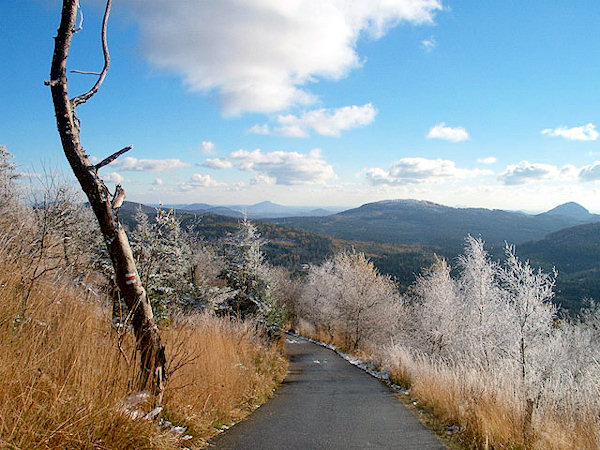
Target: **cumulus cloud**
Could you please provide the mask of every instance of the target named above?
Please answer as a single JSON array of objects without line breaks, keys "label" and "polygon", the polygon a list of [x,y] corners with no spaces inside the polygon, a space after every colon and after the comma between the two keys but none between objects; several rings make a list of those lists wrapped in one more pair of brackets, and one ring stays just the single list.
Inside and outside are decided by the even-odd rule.
[{"label": "cumulus cloud", "polygon": [[596,141],[600,135],[596,128],[595,124],[589,123],[586,125],[569,128],[563,126],[555,129],[545,129],[541,131],[542,134],[554,137],[561,137],[569,140],[584,141]]},{"label": "cumulus cloud", "polygon": [[268,124],[265,124],[261,125],[257,124],[253,126],[247,131],[256,134],[268,135],[272,133]]},{"label": "cumulus cloud", "polygon": [[499,178],[505,185],[518,185],[536,181],[580,181],[587,182],[600,180],[600,161],[596,161],[590,165],[579,167],[569,164],[559,167],[549,164],[535,163],[531,163],[527,161],[522,161],[517,164],[507,166],[505,171],[500,174]]},{"label": "cumulus cloud", "polygon": [[220,187],[227,186],[227,184],[219,182],[214,179],[209,175],[205,174],[193,174],[190,178],[188,182],[183,183],[179,183],[179,187],[181,191],[189,191],[194,190],[199,188]]},{"label": "cumulus cloud", "polygon": [[215,169],[220,169],[231,168],[233,164],[229,161],[224,159],[217,158],[213,158],[215,159],[208,159],[204,161],[205,162],[198,164],[204,167]]},{"label": "cumulus cloud", "polygon": [[118,168],[122,170],[133,171],[157,172],[186,167],[190,165],[178,159],[140,159],[133,157],[123,157],[125,158],[118,159],[110,164],[110,166]]},{"label": "cumulus cloud", "polygon": [[257,176],[251,179],[250,181],[250,185],[271,185],[276,184],[276,179],[274,178],[263,175],[257,175]]},{"label": "cumulus cloud", "polygon": [[432,52],[437,46],[437,42],[435,38],[435,36],[431,36],[431,37],[422,41],[421,42],[421,46],[424,51],[428,53]]},{"label": "cumulus cloud", "polygon": [[337,0],[301,0],[291,1],[269,0],[246,1],[234,0],[204,1],[187,1],[157,0],[148,1],[128,0],[133,12],[133,17],[140,22],[142,34],[142,53],[154,66],[183,76],[186,85],[193,91],[217,93],[221,100],[225,114],[234,115],[247,111],[269,113],[283,110],[295,105],[306,105],[315,101],[315,96],[303,88],[305,84],[322,79],[340,79],[362,63],[356,49],[359,37],[366,34],[376,39],[401,22],[416,24],[432,23],[436,12],[443,9],[441,0],[355,0],[350,8],[347,3]]},{"label": "cumulus cloud", "polygon": [[211,141],[202,141],[201,146],[202,152],[206,155],[210,155],[214,154],[215,150],[215,144]]},{"label": "cumulus cloud", "polygon": [[536,181],[555,179],[560,176],[561,172],[556,166],[542,163],[531,163],[525,160],[516,164],[507,166],[504,172],[499,175],[499,179],[506,185],[515,185],[524,184],[529,182]]},{"label": "cumulus cloud", "polygon": [[[329,180],[337,177],[332,167],[322,157],[320,149],[313,149],[307,155],[295,152],[277,151],[265,153],[258,149],[251,151],[241,149],[229,155],[228,160],[239,170],[255,172],[259,175],[265,176],[274,180],[276,184],[283,185],[324,184]],[[265,177],[260,179],[264,181]]]},{"label": "cumulus cloud", "polygon": [[279,125],[271,130],[267,124],[263,125],[255,125],[250,131],[260,134],[276,134],[291,137],[308,137],[311,131],[328,136],[340,136],[341,132],[352,129],[368,125],[374,121],[377,111],[375,107],[370,103],[360,106],[347,106],[335,109],[328,109],[322,108],[309,111],[299,116],[291,114],[285,115],[279,115],[276,120]]},{"label": "cumulus cloud", "polygon": [[460,142],[465,141],[470,139],[469,133],[462,127],[454,127],[446,126],[446,122],[441,122],[430,129],[427,135],[427,139],[439,139],[446,140],[452,142]]},{"label": "cumulus cloud", "polygon": [[451,179],[461,179],[489,174],[492,172],[476,169],[465,169],[457,168],[454,161],[439,159],[429,159],[418,157],[414,158],[404,158],[397,161],[388,169],[376,168],[369,168],[364,171],[369,182],[374,185],[384,184],[391,185],[402,185],[432,182],[438,182]]},{"label": "cumulus cloud", "polygon": [[492,156],[489,157],[479,158],[477,160],[478,163],[485,164],[493,164],[497,162],[497,158]]},{"label": "cumulus cloud", "polygon": [[102,176],[105,182],[120,183],[124,182],[124,177],[120,174],[117,172],[111,172]]},{"label": "cumulus cloud", "polygon": [[585,181],[596,181],[600,180],[600,161],[595,161],[592,165],[585,166],[580,169],[579,176],[580,180]]}]

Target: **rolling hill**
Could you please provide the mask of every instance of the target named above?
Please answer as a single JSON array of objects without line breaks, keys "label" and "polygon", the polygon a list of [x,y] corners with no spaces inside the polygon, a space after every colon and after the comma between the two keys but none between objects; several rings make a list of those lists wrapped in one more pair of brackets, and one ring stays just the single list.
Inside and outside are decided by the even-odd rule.
[{"label": "rolling hill", "polygon": [[554,266],[558,272],[556,290],[556,301],[565,308],[575,310],[579,308],[582,300],[588,298],[600,301],[600,223],[596,222],[563,229],[549,234],[541,240],[524,243],[517,248],[518,253],[523,257],[529,259],[534,266],[540,266],[547,270],[551,270]]},{"label": "rolling hill", "polygon": [[385,242],[397,244],[415,243],[438,246],[452,251],[461,247],[464,237],[468,234],[481,237],[492,246],[504,242],[519,243],[541,239],[548,233],[579,224],[600,220],[600,216],[593,215],[571,214],[572,207],[567,207],[543,214],[533,215],[516,212],[478,208],[456,208],[425,201],[409,200],[388,200],[369,204],[326,217],[304,217],[275,219],[271,221],[279,225],[296,227],[344,239]]},{"label": "rolling hill", "polygon": [[[380,271],[395,277],[403,291],[411,284],[424,267],[430,266],[436,253],[452,261],[462,250],[465,236],[469,233],[482,236],[494,258],[501,258],[504,241],[518,244],[516,254],[549,272],[555,266],[559,273],[556,290],[556,302],[567,309],[578,310],[584,297],[600,300],[600,222],[584,223],[580,221],[598,220],[599,216],[591,214],[577,204],[565,204],[545,213],[534,215],[504,211],[467,208],[453,208],[428,202],[404,200],[369,204],[328,217],[286,218],[257,222],[260,233],[268,241],[263,248],[267,259],[272,264],[285,266],[292,270],[298,270],[305,264],[318,264],[338,251],[353,248],[366,254]],[[210,243],[238,230],[238,218],[211,213],[216,209],[212,208],[207,211],[194,211],[178,210],[177,214],[185,227],[189,226]],[[155,208],[126,201],[120,211],[122,221],[132,227],[134,214],[139,206],[147,214],[155,213]]]}]

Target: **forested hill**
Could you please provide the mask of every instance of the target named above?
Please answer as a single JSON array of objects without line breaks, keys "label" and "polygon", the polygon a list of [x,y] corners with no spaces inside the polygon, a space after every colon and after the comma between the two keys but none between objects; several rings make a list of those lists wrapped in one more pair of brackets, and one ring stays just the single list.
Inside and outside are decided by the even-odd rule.
[{"label": "forested hill", "polygon": [[[345,240],[297,228],[260,221],[256,223],[259,231],[266,242],[263,248],[266,258],[271,264],[284,266],[293,271],[300,269],[305,264],[319,264],[340,250],[354,249],[365,253],[382,273],[388,274],[396,278],[401,287],[405,288],[412,283],[423,268],[432,265],[435,253],[449,257],[453,256],[445,248],[415,244],[396,245],[388,243],[364,241]],[[183,210],[175,210],[184,228],[190,228],[208,242],[215,242],[231,233],[235,233],[239,228],[239,218],[211,213],[194,213]],[[156,213],[156,208],[133,202],[124,202],[120,212],[121,221],[129,228],[135,227],[134,217],[139,208],[149,216]]]},{"label": "forested hill", "polygon": [[544,239],[522,244],[516,249],[523,258],[529,259],[534,266],[542,266],[546,271],[556,267],[559,275],[557,281],[557,301],[567,308],[576,310],[580,305],[580,300],[593,297],[596,301],[600,301],[600,222],[571,227],[548,234]]},{"label": "forested hill", "polygon": [[[488,234],[482,233],[494,258],[502,258],[503,242],[518,243],[517,253],[525,259],[530,259],[533,266],[541,266],[548,272],[555,266],[559,272],[556,289],[556,301],[565,308],[575,310],[579,308],[583,298],[600,298],[600,222],[579,225],[544,234],[543,230],[582,219],[581,210],[577,208],[560,209],[536,216],[502,211],[452,208],[427,202],[401,201],[370,204],[326,218],[304,218],[278,219],[275,223],[262,221],[256,222],[259,230],[266,243],[263,248],[267,259],[271,264],[284,266],[293,271],[300,269],[304,264],[319,264],[340,250],[353,248],[366,254],[381,272],[395,277],[402,288],[406,288],[424,268],[432,264],[435,254],[445,257],[451,262],[462,250],[467,233],[478,234],[465,224],[476,223],[477,215],[481,229],[491,230],[497,238],[495,242],[487,238]],[[185,228],[190,227],[206,241],[215,242],[238,229],[238,218],[206,213],[194,213],[178,210],[177,215]],[[120,211],[121,220],[131,228],[134,224],[134,215],[139,207],[145,214],[155,214],[155,208],[126,201]],[[345,238],[338,237],[299,228],[308,221],[318,221],[326,226],[316,228]],[[511,219],[529,227],[519,231]],[[480,217],[494,218],[496,222],[493,226]],[[524,236],[536,236],[535,240],[524,242]],[[437,236],[427,236],[427,230],[439,232]],[[445,225],[454,226],[453,230],[444,233]],[[588,213],[584,218],[593,219],[599,217]],[[507,233],[502,232],[502,223],[507,226]],[[567,212],[574,212],[578,217],[570,217]],[[465,217],[464,224],[458,217]]]},{"label": "forested hill", "polygon": [[272,220],[276,224],[301,228],[345,239],[366,240],[395,243],[416,243],[438,246],[455,250],[461,246],[466,235],[480,236],[491,245],[505,242],[518,243],[541,239],[550,232],[580,224],[600,220],[600,216],[589,214],[572,214],[572,208],[565,208],[537,215],[530,215],[525,213],[477,208],[454,208],[425,201],[409,200],[391,200],[365,204],[361,207],[324,217],[309,217],[287,218]]}]

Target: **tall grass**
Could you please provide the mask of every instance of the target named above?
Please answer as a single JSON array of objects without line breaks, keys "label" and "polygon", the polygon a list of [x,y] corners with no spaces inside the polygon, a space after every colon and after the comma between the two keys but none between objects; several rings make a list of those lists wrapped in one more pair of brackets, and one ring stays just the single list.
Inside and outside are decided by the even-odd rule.
[{"label": "tall grass", "polygon": [[220,425],[229,424],[246,416],[270,396],[278,383],[282,381],[286,373],[287,363],[282,356],[281,345],[271,345],[257,331],[256,324],[215,318],[212,314],[178,318],[173,326],[163,331],[167,346],[171,374],[165,395],[166,415],[173,423],[182,421],[190,426],[192,434],[205,437],[211,436]]},{"label": "tall grass", "polygon": [[569,404],[566,397],[561,405],[540,405],[533,416],[531,435],[524,434],[523,426],[525,411],[516,386],[510,383],[504,375],[479,368],[448,364],[442,361],[435,361],[425,355],[417,355],[398,345],[394,345],[376,352],[373,357],[388,371],[393,382],[410,388],[410,395],[418,400],[421,406],[430,411],[440,424],[460,426],[460,441],[470,448],[523,448],[546,449],[598,449],[600,427],[596,419],[599,412],[592,407],[597,403],[591,399],[588,406]]},{"label": "tall grass", "polygon": [[[130,386],[136,376],[137,364],[132,359],[135,345],[129,333],[120,339],[111,324],[110,311],[95,297],[68,282],[68,277],[49,276],[38,279],[27,296],[29,284],[24,282],[21,267],[0,263],[0,438],[0,446],[8,448],[178,448],[181,443],[175,435],[158,431],[156,424],[143,419],[134,420],[124,412],[124,399],[131,393]],[[242,324],[209,316],[204,316],[175,323],[163,332],[173,371],[167,387],[163,416],[177,425],[189,426],[194,439],[186,446],[203,446],[206,438],[215,432],[214,425],[238,419],[266,398],[285,374],[285,362],[276,349],[268,346],[251,324]]]}]

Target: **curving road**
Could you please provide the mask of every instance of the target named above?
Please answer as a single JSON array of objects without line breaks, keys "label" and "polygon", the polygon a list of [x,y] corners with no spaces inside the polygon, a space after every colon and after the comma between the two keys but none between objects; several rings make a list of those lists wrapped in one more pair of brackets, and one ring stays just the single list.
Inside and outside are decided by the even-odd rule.
[{"label": "curving road", "polygon": [[245,421],[241,422],[215,438],[211,444],[216,449],[268,450],[273,449],[367,449],[372,448],[429,450],[446,448],[437,437],[424,427],[398,399],[386,385],[350,364],[332,351],[300,338],[287,336],[286,347],[290,361],[288,376],[273,398],[257,410]]}]

